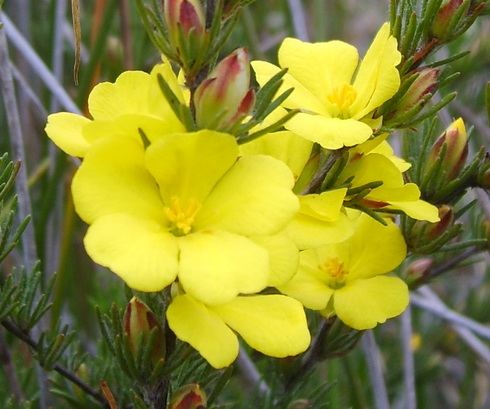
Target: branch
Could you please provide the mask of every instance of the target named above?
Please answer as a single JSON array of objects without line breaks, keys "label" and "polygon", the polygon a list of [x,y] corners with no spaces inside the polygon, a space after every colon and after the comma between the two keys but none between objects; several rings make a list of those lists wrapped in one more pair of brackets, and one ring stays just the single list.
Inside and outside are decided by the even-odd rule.
[{"label": "branch", "polygon": [[[74,374],[70,372],[59,364],[54,364],[53,369],[65,378],[77,386],[100,403],[107,407],[109,407],[106,400],[104,396],[88,385],[82,380]],[[1,325],[16,337],[21,340],[32,348],[36,351],[38,350],[38,343],[34,340],[24,331],[9,320],[2,320]]]}]

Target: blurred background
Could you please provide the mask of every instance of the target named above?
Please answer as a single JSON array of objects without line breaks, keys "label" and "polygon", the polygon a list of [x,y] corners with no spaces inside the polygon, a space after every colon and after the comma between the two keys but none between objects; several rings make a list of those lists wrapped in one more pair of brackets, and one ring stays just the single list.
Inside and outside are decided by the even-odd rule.
[{"label": "blurred background", "polygon": [[[53,292],[53,308],[43,326],[54,327],[59,320],[77,330],[82,349],[95,354],[100,337],[93,306],[106,313],[113,302],[123,307],[126,299],[121,281],[91,261],[85,253],[82,240],[86,227],[74,213],[69,187],[77,162],[52,146],[44,132],[47,115],[52,112],[81,110],[85,114],[88,94],[94,85],[102,81],[114,81],[122,71],[132,69],[148,71],[161,59],[145,32],[133,0],[80,0],[82,45],[78,87],[74,82],[75,45],[70,2],[63,0],[5,0],[3,7],[4,34],[8,40],[9,61],[15,82],[18,111],[20,116],[25,159],[22,164],[28,175],[36,256],[41,260],[44,284],[55,271],[58,276]],[[403,331],[401,318],[394,320],[374,332],[384,361],[385,382],[392,408],[407,408],[403,385],[406,379],[402,347],[403,340],[408,342],[414,354],[417,407],[421,409],[485,409],[490,407],[490,266],[488,255],[481,254],[427,286],[426,299],[437,296],[444,303],[439,312],[433,311],[439,301],[435,298],[430,306],[415,303],[412,308],[413,331]],[[276,62],[277,50],[283,38],[291,36],[310,41],[338,39],[357,45],[362,56],[381,24],[389,19],[389,0],[257,0],[244,10],[224,53],[242,45],[248,47],[252,58]],[[490,23],[488,16],[481,19],[461,38],[438,51],[438,59],[469,50],[469,55],[449,65],[450,70],[462,74],[440,91],[442,96],[456,89],[458,96],[440,115],[442,131],[455,117],[463,116],[468,128],[474,127],[470,142],[474,152],[481,146],[490,147],[490,134],[485,106],[485,85],[490,78]],[[376,407],[363,349],[357,348],[351,354],[320,365],[310,386],[312,391],[320,384],[331,384],[324,405],[315,407],[368,409]],[[33,391],[38,385],[29,382],[33,362],[23,346],[8,338],[14,354],[14,364],[25,389]],[[4,101],[0,98],[0,153],[9,152],[12,160],[18,160],[12,149]],[[228,408],[248,408],[245,386],[237,379],[225,391],[231,402]],[[0,280],[4,280],[13,267],[25,264],[20,248],[3,265]],[[475,191],[470,194],[477,200],[490,221],[490,207],[487,193]],[[0,408],[9,388],[5,372],[0,368]],[[468,218],[467,223],[480,223],[482,218]],[[452,312],[459,314],[460,322],[455,322]]]}]

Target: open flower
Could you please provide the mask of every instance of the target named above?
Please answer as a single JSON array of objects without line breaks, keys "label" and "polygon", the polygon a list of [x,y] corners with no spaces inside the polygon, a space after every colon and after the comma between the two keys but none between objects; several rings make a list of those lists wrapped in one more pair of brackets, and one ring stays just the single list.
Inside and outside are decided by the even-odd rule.
[{"label": "open flower", "polygon": [[[193,133],[172,134],[156,140],[145,150],[142,144],[132,137],[108,137],[100,139],[92,145],[74,178],[72,189],[76,209],[81,218],[90,225],[84,241],[87,252],[94,261],[109,268],[118,275],[131,287],[141,291],[160,291],[178,278],[186,293],[207,304],[214,305],[230,301],[240,294],[249,294],[259,292],[268,284],[274,257],[281,251],[258,243],[262,237],[277,235],[287,224],[299,208],[298,199],[291,191],[294,181],[290,170],[281,162],[268,156],[251,156],[238,159],[238,146],[233,136],[207,130]],[[291,263],[296,263],[295,257],[290,257]],[[280,247],[281,239],[274,242]],[[296,265],[285,268],[294,270]]]},{"label": "open flower", "polygon": [[310,342],[310,338],[305,315],[302,305],[297,301],[287,296],[279,295],[240,296],[225,304],[208,306],[185,293],[174,298],[167,311],[167,317],[169,325],[178,338],[190,344],[215,368],[221,368],[229,365],[237,358],[239,347],[236,332],[254,349],[267,355],[281,358],[298,354],[306,350]]},{"label": "open flower", "polygon": [[360,330],[368,329],[402,313],[408,304],[409,298],[408,287],[400,278],[386,275],[400,264],[406,256],[406,246],[402,234],[394,223],[388,221],[388,225],[384,226],[365,214],[361,214],[355,221],[355,233],[344,242],[306,250],[300,253],[300,264],[299,271],[288,284],[279,287],[280,291],[297,299],[308,308],[321,311],[325,316],[333,313],[348,326]]},{"label": "open flower", "polygon": [[347,180],[351,180],[351,188],[356,188],[377,181],[381,181],[382,185],[372,189],[360,202],[363,206],[377,210],[388,209],[394,209],[402,211],[411,218],[433,222],[439,221],[438,211],[437,207],[421,199],[421,193],[419,187],[413,183],[405,183],[401,169],[405,170],[411,165],[393,155],[393,151],[384,142],[378,146],[374,143],[379,137],[374,140],[370,140],[350,151],[350,161],[340,174],[337,183],[341,187]]},{"label": "open flower", "polygon": [[106,82],[98,84],[90,94],[88,102],[89,111],[93,119],[71,113],[63,112],[49,115],[45,131],[51,140],[66,153],[73,156],[84,157],[91,145],[98,139],[107,136],[130,135],[141,142],[140,132],[144,133],[149,139],[168,133],[185,131],[184,127],[175,115],[160,89],[157,78],[158,74],[162,75],[174,92],[183,102],[185,98],[169,63],[164,61],[162,64],[156,65],[150,74],[140,71],[126,71],[119,76],[114,83]]},{"label": "open flower", "polygon": [[[289,68],[279,92],[294,88],[292,93],[282,105],[287,108],[303,110],[286,124],[286,128],[309,140],[316,142],[328,149],[338,149],[344,146],[353,146],[367,140],[373,133],[373,128],[379,127],[381,120],[372,121],[373,111],[395,94],[400,85],[399,73],[396,67],[401,60],[401,55],[397,49],[397,41],[390,33],[390,26],[386,23],[380,29],[360,65],[358,53],[355,47],[340,41],[333,41],[318,43],[307,43],[291,38],[286,38],[279,49],[279,66]],[[279,68],[267,62],[255,61],[252,65],[258,81],[262,86],[274,75],[279,72]]]}]

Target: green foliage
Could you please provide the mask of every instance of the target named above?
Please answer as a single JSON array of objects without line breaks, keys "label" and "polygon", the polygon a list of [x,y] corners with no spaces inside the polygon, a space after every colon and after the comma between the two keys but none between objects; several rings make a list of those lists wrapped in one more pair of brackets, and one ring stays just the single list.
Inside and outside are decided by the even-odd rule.
[{"label": "green foliage", "polygon": [[[251,381],[240,364],[217,372],[186,344],[175,339],[172,353],[155,365],[150,358],[156,331],[133,351],[124,330],[122,309],[125,301],[120,283],[88,262],[81,245],[84,229],[74,215],[72,205],[64,191],[74,169],[51,154],[42,128],[45,120],[36,105],[50,111],[54,97],[38,84],[36,69],[22,72],[39,99],[34,103],[29,98],[21,104],[28,152],[26,166],[29,171],[36,233],[42,264],[29,271],[14,268],[23,249],[17,245],[30,219],[16,223],[17,200],[10,192],[20,164],[9,163],[6,154],[0,158],[0,321],[7,338],[5,347],[13,356],[13,369],[24,395],[21,400],[14,398],[1,361],[0,380],[0,407],[30,409],[42,408],[42,394],[50,394],[54,407],[87,408],[107,408],[107,400],[99,389],[103,379],[114,395],[119,409],[133,408],[150,409],[155,395],[164,403],[183,385],[198,381],[208,392],[208,408],[362,408],[375,407],[369,374],[362,351],[356,347],[363,334],[334,322],[310,355],[275,361],[244,350],[261,377]],[[391,0],[391,22],[403,59],[399,67],[403,82],[398,93],[376,112],[387,120],[380,132],[403,128],[404,158],[413,164],[406,179],[420,185],[424,198],[438,204],[452,206],[453,220],[435,239],[427,235],[434,226],[401,216],[401,224],[412,254],[404,267],[423,256],[433,260],[435,267],[412,287],[419,287],[450,271],[448,280],[438,280],[435,288],[448,305],[456,305],[459,313],[485,323],[489,315],[488,261],[484,262],[488,248],[488,222],[475,191],[485,186],[489,164],[487,152],[478,148],[487,142],[485,131],[490,121],[490,84],[488,80],[488,20],[476,18],[488,14],[489,6],[486,2],[465,0],[442,25],[433,27],[443,0]],[[26,35],[45,62],[64,54],[59,82],[83,108],[91,87],[99,81],[112,80],[127,66],[146,70],[159,60],[160,51],[179,63],[182,58],[199,71],[194,86],[212,69],[221,54],[237,45],[246,45],[254,57],[273,60],[280,38],[296,35],[295,15],[288,1],[226,1],[224,25],[216,12],[208,22],[212,34],[220,39],[202,53],[190,41],[180,57],[169,46],[158,0],[129,2],[129,24],[118,18],[123,1],[93,2],[82,2],[82,62],[79,88],[72,87],[73,48],[55,40],[55,1],[37,2],[30,0],[20,14],[28,15]],[[477,398],[489,393],[484,386],[488,380],[479,349],[458,336],[457,326],[438,319],[421,308],[413,310],[413,352],[418,408],[486,408]],[[384,2],[354,2],[313,0],[300,2],[312,40],[340,38],[356,43],[375,27],[358,23],[359,9],[374,10],[375,17],[383,15]],[[458,178],[444,184],[444,148],[429,169],[425,166],[430,148],[452,117],[462,116],[475,127],[469,144],[475,146]],[[405,369],[400,342],[401,332],[396,320],[375,331],[388,370],[385,380],[393,406],[404,400]],[[240,126],[235,134],[241,144],[276,129],[280,129],[295,111],[261,131],[251,130],[288,97],[288,92],[275,96],[282,83],[282,71],[258,92],[250,121]],[[320,176],[301,191],[316,192],[332,188],[348,160],[348,151],[316,152],[310,164]],[[424,89],[416,103],[401,111],[399,103],[420,78],[423,69],[437,69],[437,81]],[[160,80],[161,90],[188,130],[195,130],[192,110],[179,103],[166,83]],[[362,200],[378,182],[352,189],[349,179],[341,186],[350,189],[351,207],[358,208],[381,220],[378,213],[362,207]],[[147,294],[144,299],[165,327],[165,300],[158,294]],[[49,373],[46,391],[38,384],[37,362]],[[15,1],[0,2],[9,17]],[[4,112],[0,110],[1,131],[8,133]],[[67,317],[77,334],[59,321],[59,317]],[[87,309],[87,305],[101,305],[96,314]],[[147,35],[135,10],[140,10]],[[50,310],[52,292],[56,311]]]}]

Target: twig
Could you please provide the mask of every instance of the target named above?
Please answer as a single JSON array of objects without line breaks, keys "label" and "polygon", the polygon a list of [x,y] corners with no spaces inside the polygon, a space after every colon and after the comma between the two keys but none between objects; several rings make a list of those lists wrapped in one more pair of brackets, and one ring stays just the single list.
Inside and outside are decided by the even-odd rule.
[{"label": "twig", "polygon": [[306,20],[304,12],[303,7],[300,0],[288,0],[288,3],[295,33],[295,37],[303,41],[308,41],[309,37],[307,27]]},{"label": "twig", "polygon": [[309,185],[308,185],[301,194],[304,195],[311,193],[315,193],[322,183],[330,169],[333,167],[338,158],[342,156],[345,150],[346,149],[342,148],[332,152],[325,163],[322,168],[315,176],[311,181]]},{"label": "twig", "polygon": [[428,287],[424,287],[416,291],[423,295],[422,296],[416,293],[411,293],[411,298],[412,304],[420,308],[422,308],[438,316],[451,323],[457,324],[465,327],[484,338],[490,340],[490,328],[452,310],[445,305]]},{"label": "twig", "polygon": [[330,328],[330,324],[328,320],[323,320],[320,325],[318,331],[313,340],[310,347],[305,354],[304,358],[302,360],[300,368],[287,380],[286,384],[286,388],[290,388],[295,382],[304,377],[311,368],[318,362],[322,360],[322,356],[324,352],[324,348],[325,342],[326,337]]},{"label": "twig", "polygon": [[404,380],[406,409],[416,409],[417,406],[416,401],[415,374],[413,350],[411,340],[412,342],[412,324],[411,307],[410,304],[401,317],[401,341],[403,353],[404,371]]},{"label": "twig", "polygon": [[4,25],[3,27],[9,39],[15,47],[24,57],[28,61],[32,68],[33,72],[37,73],[46,86],[59,101],[65,110],[74,113],[81,114],[80,110],[73,101],[63,87],[53,75],[49,69],[27,41],[25,39],[5,14],[0,12],[0,20],[3,20]]},{"label": "twig", "polygon": [[125,70],[129,70],[133,69],[132,37],[131,32],[131,17],[129,4],[128,0],[121,0],[119,7],[120,17],[121,36],[123,53],[123,64]]},{"label": "twig", "polygon": [[373,390],[376,409],[390,409],[386,386],[383,375],[381,361],[381,356],[377,347],[373,332],[371,329],[370,331],[366,331],[365,335],[361,341],[362,348],[365,356]]},{"label": "twig", "polygon": [[[23,220],[32,214],[32,209],[29,192],[27,171],[25,165],[25,152],[20,119],[15,93],[13,80],[10,65],[10,61],[5,31],[2,27],[0,30],[0,67],[1,91],[4,102],[6,114],[13,159],[15,162],[20,160],[23,165],[19,170],[15,183],[16,187],[16,191],[19,198],[18,207],[18,216],[20,220]],[[28,271],[33,269],[37,260],[37,253],[33,223],[29,223],[22,236],[23,252],[25,266]],[[3,16],[0,14],[0,23]]]},{"label": "twig", "polygon": [[481,248],[475,246],[468,249],[464,252],[460,254],[452,259],[438,266],[431,271],[428,279],[431,279],[440,275],[446,272],[460,263],[469,257],[481,251]]},{"label": "twig", "polygon": [[261,375],[250,358],[240,345],[239,354],[236,363],[241,373],[247,382],[255,387],[261,397],[269,397],[271,392],[269,387],[263,379]]},{"label": "twig", "polygon": [[22,389],[16,374],[15,368],[12,361],[10,352],[2,329],[0,327],[0,365],[4,366],[4,371],[7,381],[8,386],[17,404],[23,400],[23,396]]},{"label": "twig", "polygon": [[[490,363],[490,349],[484,344],[473,334],[474,328],[469,328],[465,325],[459,323],[452,322],[451,325],[453,328],[468,345],[477,354],[488,363]],[[423,293],[428,298],[437,305],[438,305],[442,308],[447,308],[441,300],[437,296],[429,287],[425,287],[419,291]],[[467,319],[468,321],[469,319],[465,317],[462,317]]]},{"label": "twig", "polygon": [[[82,380],[78,377],[60,365],[56,363],[53,367],[53,369],[64,377],[71,382],[76,385],[85,392],[102,404],[107,405],[106,399],[99,393],[88,385]],[[38,343],[31,338],[28,334],[11,322],[7,320],[1,321],[1,325],[14,335],[19,339],[28,345],[33,349],[37,351],[38,347]]]}]

